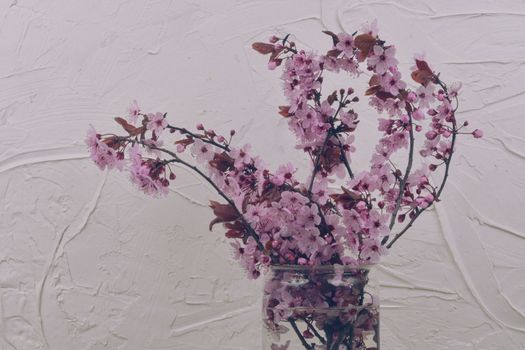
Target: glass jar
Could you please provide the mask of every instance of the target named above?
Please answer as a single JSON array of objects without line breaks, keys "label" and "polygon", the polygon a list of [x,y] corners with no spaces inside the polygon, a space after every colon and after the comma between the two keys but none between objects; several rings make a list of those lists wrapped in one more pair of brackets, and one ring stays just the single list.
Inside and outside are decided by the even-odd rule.
[{"label": "glass jar", "polygon": [[263,301],[263,350],[270,350],[375,350],[380,349],[379,330],[379,301],[377,284],[370,277],[371,266],[353,267],[338,265],[326,265],[314,267],[294,265],[278,265],[270,267],[265,279]]}]

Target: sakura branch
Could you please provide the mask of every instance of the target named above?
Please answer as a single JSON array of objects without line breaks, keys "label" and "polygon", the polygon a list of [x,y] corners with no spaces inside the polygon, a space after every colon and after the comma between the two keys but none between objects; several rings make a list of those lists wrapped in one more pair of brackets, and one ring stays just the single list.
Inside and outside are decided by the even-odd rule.
[{"label": "sakura branch", "polygon": [[[279,114],[285,118],[297,141],[296,148],[303,150],[312,161],[311,176],[303,181],[295,177],[296,168],[291,164],[284,164],[272,172],[259,157],[252,155],[250,145],[235,147],[231,145],[234,129],[227,138],[199,123],[194,130],[169,122],[166,113],[145,113],[134,100],[125,117],[115,118],[128,135],[100,134],[90,128],[87,141],[93,160],[101,169],[108,168],[128,171],[132,182],[145,193],[157,196],[167,194],[169,185],[176,177],[170,165],[179,164],[195,172],[212,186],[225,203],[211,202],[216,217],[210,226],[220,223],[225,225],[227,237],[232,239],[235,255],[247,269],[250,277],[258,277],[262,267],[275,263],[316,265],[338,262],[345,264],[377,263],[379,259],[408,229],[425,209],[439,200],[448,177],[457,137],[468,124],[464,122],[459,128],[456,120],[458,85],[449,88],[422,57],[417,57],[410,76],[417,85],[411,89],[398,70],[395,47],[380,39],[373,25],[353,34],[325,32],[332,40],[332,45],[324,55],[299,49],[289,36],[282,38],[275,36],[266,43],[253,43],[254,50],[269,56],[269,69],[283,68],[282,77],[287,104],[279,107]],[[351,166],[354,141],[359,119],[352,106],[361,100],[350,85],[323,96],[324,72],[345,74],[350,80],[360,78],[362,65],[371,73],[367,90],[368,104],[380,114],[378,129],[383,133],[377,144],[368,169],[355,172]],[[407,151],[406,164],[402,167],[395,164],[392,156],[403,149]],[[441,184],[435,185],[430,182],[430,172],[436,172],[444,166]],[[423,147],[416,151],[416,139],[423,135]],[[396,224],[402,224],[408,216],[408,224],[395,233]],[[338,190],[330,187],[338,181],[344,185]],[[482,136],[480,129],[469,133],[478,138]],[[201,166],[191,164],[191,158]]]},{"label": "sakura branch", "polygon": [[[154,196],[167,195],[170,184],[177,179],[172,165],[182,166],[197,174],[214,189],[221,201],[209,201],[214,215],[210,228],[219,223],[224,226],[226,238],[230,238],[234,256],[245,269],[249,278],[258,278],[269,265],[299,265],[314,266],[340,264],[350,266],[374,265],[409,229],[420,215],[433,204],[440,201],[450,172],[451,160],[456,150],[457,138],[465,134],[478,138],[483,136],[482,130],[466,131],[469,123],[457,121],[459,83],[448,86],[423,57],[416,57],[410,72],[411,85],[403,79],[396,56],[396,47],[379,38],[376,24],[364,26],[353,34],[325,32],[332,41],[323,53],[298,48],[289,35],[283,37],[273,36],[266,42],[253,43],[253,49],[269,57],[268,69],[282,69],[285,103],[278,109],[296,140],[295,147],[312,160],[309,175],[306,179],[297,178],[294,164],[282,164],[271,170],[260,157],[253,154],[249,143],[238,147],[232,143],[235,129],[225,136],[199,123],[194,130],[169,121],[166,112],[144,112],[134,100],[125,116],[114,118],[126,134],[101,134],[90,128],[86,141],[93,160],[101,170],[108,168],[127,172],[132,183],[145,193]],[[359,117],[353,106],[364,100],[378,115],[378,129],[381,134],[367,168],[356,171],[351,163]],[[323,91],[326,72],[342,74],[348,79],[349,84],[331,92]],[[356,341],[348,338],[339,339],[325,332],[325,337],[315,329],[307,329],[313,337],[330,348]],[[368,90],[356,92],[350,83],[362,77],[364,71],[369,72]],[[436,184],[431,181],[431,172],[441,179]],[[295,323],[290,323],[298,335],[302,334]],[[405,161],[395,164],[401,153]],[[304,339],[305,349],[311,345]]]}]

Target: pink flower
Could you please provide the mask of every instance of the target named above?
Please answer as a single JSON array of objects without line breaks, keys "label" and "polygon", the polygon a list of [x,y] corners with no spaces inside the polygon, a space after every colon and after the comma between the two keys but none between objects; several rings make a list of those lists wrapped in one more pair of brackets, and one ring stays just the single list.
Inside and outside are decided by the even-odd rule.
[{"label": "pink flower", "polygon": [[149,161],[142,158],[138,145],[134,145],[129,151],[130,155],[131,164],[129,169],[131,182],[147,195],[156,196],[166,195],[168,192],[169,181],[167,179],[160,176],[164,170],[164,165],[158,162],[149,160]]},{"label": "pink flower", "polygon": [[239,169],[243,168],[245,164],[249,164],[252,162],[252,158],[250,157],[249,152],[251,148],[251,145],[247,144],[245,144],[242,148],[238,149],[234,149],[231,151],[231,155],[235,160],[235,166],[238,170]]},{"label": "pink flower", "polygon": [[479,129],[475,129],[472,134],[473,134],[474,138],[482,138],[483,136],[483,131]]},{"label": "pink flower", "polygon": [[387,73],[381,77],[381,84],[384,90],[385,91],[390,93],[395,96],[399,95],[399,90],[403,89],[407,86],[405,82],[401,80],[401,74],[399,71],[395,70],[391,73]]},{"label": "pink flower", "polygon": [[190,150],[197,160],[197,161],[202,162],[202,163],[211,161],[214,157],[215,153],[213,149],[213,146],[207,143],[206,143],[200,139],[195,139],[193,144],[192,145]]},{"label": "pink flower", "polygon": [[103,170],[107,167],[109,169],[117,168],[118,170],[122,170],[124,163],[123,154],[108,146],[106,142],[102,141],[100,136],[92,126],[89,127],[85,141],[87,145],[90,153],[91,158],[100,169]]},{"label": "pink flower", "polygon": [[135,124],[140,113],[140,109],[136,100],[134,100],[127,110],[127,117],[129,121],[133,124]]},{"label": "pink flower", "polygon": [[340,33],[338,36],[339,41],[336,46],[336,48],[342,52],[348,57],[354,56],[353,55],[353,48],[354,50],[353,44],[353,40],[354,40],[353,36],[345,33]]},{"label": "pink flower", "polygon": [[421,109],[417,108],[412,113],[412,115],[413,119],[419,121],[424,120],[425,116]]},{"label": "pink flower", "polygon": [[279,186],[283,185],[286,181],[290,181],[294,179],[293,178],[294,173],[298,170],[290,163],[285,164],[287,165],[282,165],[277,169],[276,174],[271,177],[271,182],[276,185]]},{"label": "pink flower", "polygon": [[155,132],[156,136],[160,136],[162,132],[166,127],[168,124],[167,120],[165,118],[163,113],[158,112],[154,114],[150,113],[146,116],[148,117],[147,129],[152,131]]},{"label": "pink flower", "polygon": [[313,198],[318,204],[323,205],[328,201],[329,197],[329,192],[327,186],[328,182],[325,177],[319,181],[315,182],[312,189]]},{"label": "pink flower", "polygon": [[373,54],[368,60],[368,65],[373,68],[376,73],[381,75],[388,71],[389,67],[395,67],[399,61],[394,57],[396,50],[394,46],[390,46],[385,49],[378,45],[375,45],[373,49]]},{"label": "pink flower", "polygon": [[435,88],[435,84],[429,83],[425,86],[421,86],[417,89],[416,93],[419,99],[419,107],[422,108],[428,108],[431,102],[432,103],[435,99],[433,93]]},{"label": "pink flower", "polygon": [[381,257],[382,256],[387,254],[388,250],[381,244],[379,240],[365,238],[362,243],[360,254],[360,258],[368,263],[373,264],[378,263]]}]

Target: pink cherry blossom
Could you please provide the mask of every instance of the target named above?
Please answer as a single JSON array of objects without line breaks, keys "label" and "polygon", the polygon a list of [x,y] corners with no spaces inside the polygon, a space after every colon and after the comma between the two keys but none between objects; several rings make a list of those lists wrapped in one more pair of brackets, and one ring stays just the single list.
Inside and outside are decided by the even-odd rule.
[{"label": "pink cherry blossom", "polygon": [[133,101],[127,110],[127,117],[129,121],[133,124],[134,124],[138,121],[137,120],[140,113],[140,109],[138,104],[136,100],[133,100]]},{"label": "pink cherry blossom", "polygon": [[166,127],[168,124],[167,120],[165,118],[163,113],[158,112],[154,114],[150,112],[147,116],[148,118],[147,129],[150,130],[154,131],[157,136],[160,136],[162,132]]},{"label": "pink cherry blossom", "polygon": [[115,168],[119,170],[122,170],[124,163],[123,158],[123,154],[110,147],[109,147],[107,143],[102,141],[100,136],[92,126],[89,127],[85,141],[87,145],[90,153],[90,157],[101,170]]},{"label": "pink cherry blossom", "polygon": [[337,49],[343,52],[346,56],[351,57],[353,54],[354,47],[353,46],[353,36],[345,33],[340,33],[338,36],[339,41],[336,46]]},{"label": "pink cherry blossom", "polygon": [[137,145],[135,145],[130,150],[130,157],[131,163],[129,169],[131,182],[137,186],[142,191],[146,194],[153,196],[159,196],[166,195],[168,192],[169,181],[161,176],[159,175],[164,170],[164,166],[160,163],[156,161],[149,161],[143,158]]},{"label": "pink cherry blossom", "polygon": [[483,131],[479,129],[475,129],[473,132],[474,139],[475,138],[482,138],[483,136]]},{"label": "pink cherry blossom", "polygon": [[388,250],[382,245],[380,241],[375,239],[368,238],[363,240],[363,243],[361,247],[360,255],[361,259],[367,262],[367,263],[374,264],[378,263],[381,257],[387,254]]},{"label": "pink cherry blossom", "polygon": [[401,80],[401,74],[399,71],[395,70],[392,73],[388,72],[381,77],[381,84],[384,90],[385,91],[390,93],[395,96],[399,94],[399,90],[403,89],[407,86],[405,82]]},{"label": "pink cherry blossom", "polygon": [[395,67],[399,61],[395,58],[395,54],[396,50],[394,46],[390,46],[385,49],[378,45],[373,46],[373,54],[368,60],[368,65],[373,68],[376,73],[381,75],[388,71],[390,67]]},{"label": "pink cherry blossom", "polygon": [[214,150],[212,145],[206,143],[200,139],[196,139],[192,145],[191,147],[191,151],[192,153],[195,157],[197,161],[202,162],[207,162],[213,159],[215,154]]}]

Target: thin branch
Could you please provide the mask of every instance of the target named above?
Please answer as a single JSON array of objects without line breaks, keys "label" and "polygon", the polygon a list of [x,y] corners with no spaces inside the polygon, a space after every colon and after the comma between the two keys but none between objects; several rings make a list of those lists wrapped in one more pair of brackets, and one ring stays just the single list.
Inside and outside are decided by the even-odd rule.
[{"label": "thin branch", "polygon": [[342,142],[337,134],[335,137],[337,138],[340,150],[340,155],[344,165],[351,179],[355,178],[354,177],[354,175],[352,171],[347,157],[346,156],[344,148]]},{"label": "thin branch", "polygon": [[[449,157],[445,160],[445,172],[440,186],[439,187],[435,197],[434,202],[438,201],[443,191],[449,175],[450,166],[452,158],[454,151],[457,133],[457,124],[454,114],[454,118],[452,121],[452,136],[450,149],[450,153]],[[387,249],[390,249],[397,240],[406,233],[408,229],[413,226],[414,221],[429,207],[418,210],[414,216],[406,226],[398,233],[394,237],[386,246]],[[445,90],[447,101],[451,102],[449,97],[447,87],[441,80],[437,80],[438,84]]]},{"label": "thin branch", "polygon": [[200,139],[204,142],[212,145],[222,149],[225,151],[229,152],[230,150],[229,146],[227,145],[221,144],[212,140],[208,138],[203,138],[202,135],[196,134],[192,132],[185,128],[178,127],[170,125],[165,126],[167,129],[179,131],[180,133],[184,135],[188,135],[194,138]]},{"label": "thin branch", "polygon": [[[393,228],[398,212],[400,208],[402,199],[404,195],[405,187],[406,183],[412,167],[414,152],[414,137],[412,120],[412,116],[411,112],[408,112],[409,120],[409,157],[406,169],[403,177],[399,185],[399,192],[396,200],[396,204],[391,216],[389,227],[390,231]],[[382,242],[383,246],[387,241],[389,236],[385,236]]]},{"label": "thin branch", "polygon": [[320,162],[321,158],[324,153],[327,144],[334,129],[333,123],[335,119],[345,104],[346,98],[342,101],[339,101],[339,105],[337,110],[331,118],[330,121],[330,127],[327,131],[327,133],[322,146],[320,153],[316,157],[313,172],[308,189],[308,197],[310,198],[312,194],[312,190],[315,179],[317,174],[319,170]]},{"label": "thin branch", "polygon": [[314,185],[315,178],[319,170],[320,163],[321,157],[325,150],[332,131],[332,127],[330,127],[327,132],[326,136],[319,154],[316,157],[313,173],[310,182],[308,189],[308,197],[311,197],[312,193],[313,183]]},{"label": "thin branch", "polygon": [[300,340],[303,346],[308,350],[313,350],[314,348],[310,345],[308,343],[303,336],[297,326],[295,321],[291,316],[288,320],[296,334]]},{"label": "thin branch", "polygon": [[309,320],[306,317],[302,319],[307,325],[307,326],[319,340],[322,344],[326,344],[326,339],[320,334],[319,333]]}]

